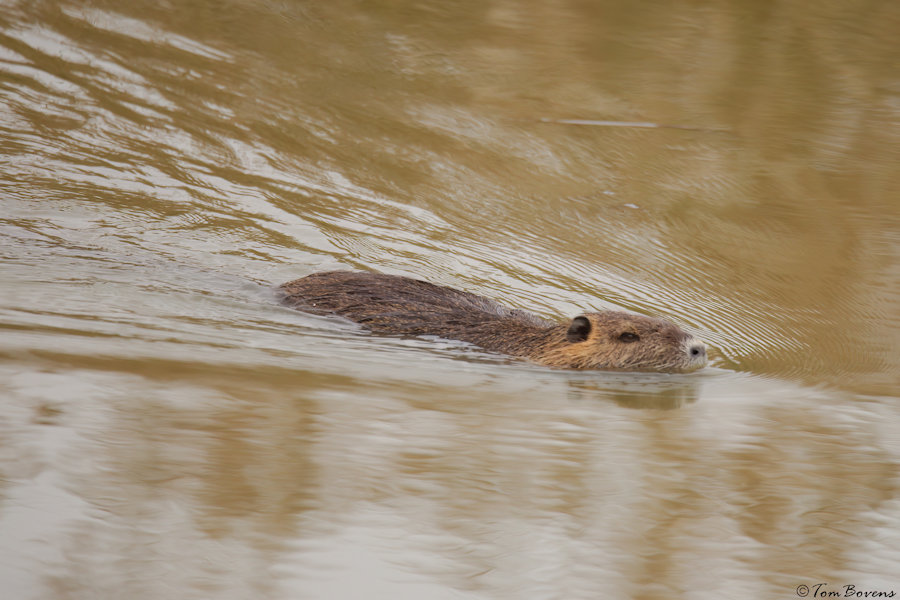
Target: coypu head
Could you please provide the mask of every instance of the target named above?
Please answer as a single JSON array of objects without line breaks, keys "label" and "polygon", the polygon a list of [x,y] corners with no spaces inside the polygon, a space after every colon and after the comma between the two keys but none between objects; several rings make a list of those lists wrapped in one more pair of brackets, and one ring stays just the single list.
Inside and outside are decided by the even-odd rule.
[{"label": "coypu head", "polygon": [[633,371],[678,372],[690,372],[702,368],[707,362],[706,346],[702,341],[671,323],[662,319],[620,312],[590,313],[576,317],[571,321],[565,333],[565,342],[553,345],[547,352],[535,357],[538,361],[548,365],[570,368]]}]

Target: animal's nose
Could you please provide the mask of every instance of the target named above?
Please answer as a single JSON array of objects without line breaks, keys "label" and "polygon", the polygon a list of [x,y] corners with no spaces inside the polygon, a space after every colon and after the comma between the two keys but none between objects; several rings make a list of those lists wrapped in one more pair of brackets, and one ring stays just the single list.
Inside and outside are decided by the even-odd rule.
[{"label": "animal's nose", "polygon": [[689,350],[692,357],[699,358],[706,356],[706,343],[698,342],[691,345]]}]

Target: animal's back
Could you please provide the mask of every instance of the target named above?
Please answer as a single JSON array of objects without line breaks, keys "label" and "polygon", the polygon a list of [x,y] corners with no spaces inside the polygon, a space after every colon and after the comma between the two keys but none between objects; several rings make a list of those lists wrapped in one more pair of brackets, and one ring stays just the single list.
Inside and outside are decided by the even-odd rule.
[{"label": "animal's back", "polygon": [[423,335],[430,334],[468,340],[458,332],[477,332],[501,321],[521,325],[525,328],[546,328],[554,324],[525,311],[508,308],[490,299],[474,294],[406,277],[392,275],[343,271],[333,271],[314,274],[282,285],[281,289],[285,294],[284,302],[296,308],[320,314],[335,313],[362,324],[374,332],[408,335]]}]

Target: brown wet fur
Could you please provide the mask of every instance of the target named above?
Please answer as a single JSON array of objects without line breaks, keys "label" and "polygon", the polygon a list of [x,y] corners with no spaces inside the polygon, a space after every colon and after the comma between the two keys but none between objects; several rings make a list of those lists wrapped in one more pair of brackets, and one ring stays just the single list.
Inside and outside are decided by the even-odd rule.
[{"label": "brown wet fur", "polygon": [[285,304],[303,311],[318,314],[336,314],[361,324],[375,333],[410,336],[431,335],[468,342],[485,349],[532,360],[537,363],[557,368],[676,372],[694,371],[706,363],[705,345],[670,322],[661,319],[613,311],[587,313],[561,325],[521,310],[507,308],[488,298],[406,277],[381,274],[344,271],[334,271],[315,274],[281,285]]}]

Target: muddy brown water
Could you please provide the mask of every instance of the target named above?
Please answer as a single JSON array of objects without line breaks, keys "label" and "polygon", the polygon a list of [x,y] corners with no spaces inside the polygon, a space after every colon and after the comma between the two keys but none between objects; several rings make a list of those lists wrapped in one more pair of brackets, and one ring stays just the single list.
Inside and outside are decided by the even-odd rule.
[{"label": "muddy brown water", "polygon": [[[411,598],[786,598],[852,590],[900,594],[900,79],[900,3],[433,2],[425,3],[183,2],[6,0],[0,3],[0,582],[4,598]],[[557,372],[446,341],[376,337],[340,320],[300,314],[277,305],[274,285],[324,269],[360,269],[411,275],[489,296],[554,319],[607,307],[665,316],[709,341],[713,364],[699,373],[676,376]]]}]

